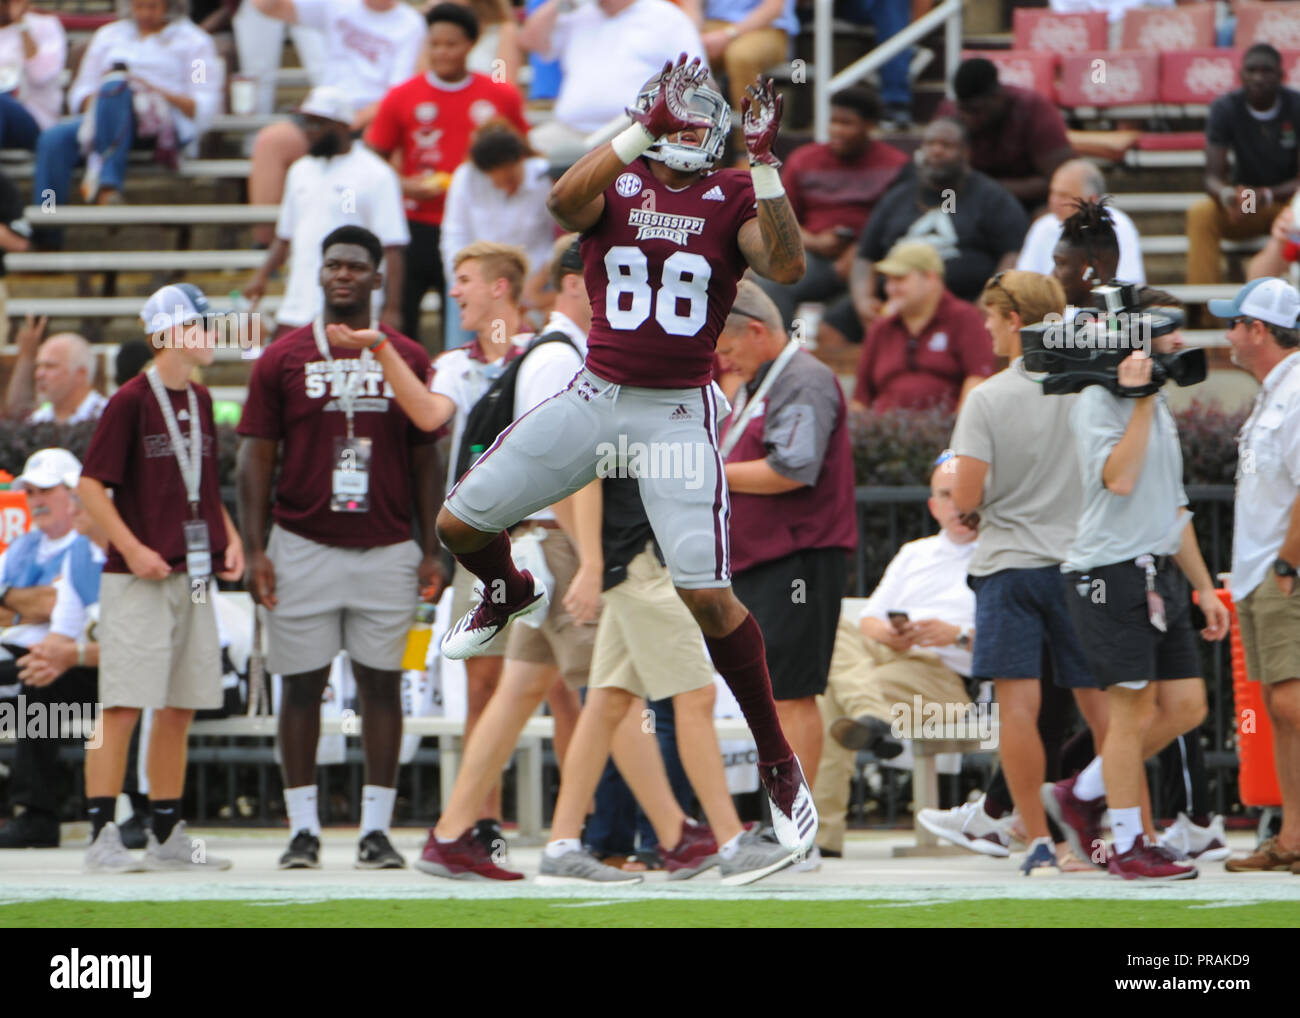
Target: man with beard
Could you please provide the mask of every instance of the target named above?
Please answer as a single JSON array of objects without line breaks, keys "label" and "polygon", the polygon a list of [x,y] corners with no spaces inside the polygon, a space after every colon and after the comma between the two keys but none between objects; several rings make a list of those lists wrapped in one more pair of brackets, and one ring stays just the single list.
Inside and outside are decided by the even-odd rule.
[{"label": "man with beard", "polygon": [[[405,250],[410,238],[403,207],[400,183],[394,170],[365,146],[354,143],[349,126],[354,114],[351,100],[340,88],[324,86],[313,89],[294,115],[309,141],[309,152],[290,166],[274,239],[265,262],[243,292],[255,305],[264,294],[271,275],[290,259],[290,268],[283,301],[276,315],[276,338],[310,323],[322,309],[322,291],[318,279],[321,268],[321,240],[334,229],[347,225],[363,226],[378,236],[384,248],[382,321],[394,329],[399,328]],[[373,310],[379,314],[380,291],[374,291]]]},{"label": "man with beard", "polygon": [[936,248],[944,263],[944,276],[949,290],[961,300],[974,301],[991,275],[1013,266],[1029,225],[1021,204],[994,180],[969,167],[969,146],[965,127],[955,118],[937,118],[926,127],[916,159],[916,170],[894,185],[879,201],[859,241],[850,272],[851,307],[836,305],[829,310],[819,329],[818,347],[826,340],[833,348],[845,341],[859,343],[866,329],[882,312],[880,281],[874,267],[899,240],[923,241]]}]

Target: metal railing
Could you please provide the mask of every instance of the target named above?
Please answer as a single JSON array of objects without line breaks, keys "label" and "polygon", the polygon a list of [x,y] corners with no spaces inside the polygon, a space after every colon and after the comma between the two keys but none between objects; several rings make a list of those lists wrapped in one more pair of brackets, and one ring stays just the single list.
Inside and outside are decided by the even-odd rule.
[{"label": "metal railing", "polygon": [[945,32],[945,73],[950,76],[959,62],[962,44],[963,0],[947,0],[897,34],[867,53],[837,74],[832,75],[833,10],[834,0],[815,0],[813,55],[815,67],[814,88],[814,137],[817,142],[827,142],[829,134],[830,97],[837,91],[859,81],[942,25]]}]

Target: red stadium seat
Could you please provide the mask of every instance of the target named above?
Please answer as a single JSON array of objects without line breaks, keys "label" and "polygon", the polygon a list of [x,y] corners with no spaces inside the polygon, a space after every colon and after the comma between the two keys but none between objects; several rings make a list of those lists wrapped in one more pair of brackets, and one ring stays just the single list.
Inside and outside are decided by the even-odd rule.
[{"label": "red stadium seat", "polygon": [[1241,2],[1236,7],[1237,22],[1234,43],[1237,48],[1244,49],[1258,42],[1268,43],[1280,50],[1300,49],[1300,2]]},{"label": "red stadium seat", "polygon": [[1216,98],[1231,91],[1239,86],[1240,52],[1226,49],[1196,49],[1162,53],[1160,61],[1160,81],[1159,98],[1161,103],[1181,105],[1208,105]]},{"label": "red stadium seat", "polygon": [[1196,3],[1172,8],[1135,8],[1124,13],[1120,50],[1137,50],[1161,53],[1211,47],[1215,46],[1215,3]]},{"label": "red stadium seat", "polygon": [[[1287,49],[1278,47],[1282,59],[1283,79],[1283,85],[1292,88],[1300,88],[1300,48]],[[1241,61],[1238,55],[1238,66]],[[1238,83],[1233,87],[1237,87]]]},{"label": "red stadium seat", "polygon": [[1135,148],[1145,151],[1194,151],[1205,150],[1205,134],[1201,131],[1180,131],[1178,132],[1146,132],[1138,138]]},{"label": "red stadium seat", "polygon": [[1088,53],[1065,55],[1061,60],[1062,73],[1058,88],[1058,100],[1062,106],[1102,108],[1136,106],[1157,103],[1159,94],[1159,53],[1114,52],[1102,50]]},{"label": "red stadium seat", "polygon": [[962,52],[962,60],[978,57],[989,59],[997,68],[1000,83],[1018,86],[1038,93],[1055,102],[1056,98],[1056,79],[1059,56],[1053,52],[1042,50],[1009,50],[975,51]]},{"label": "red stadium seat", "polygon": [[1057,13],[1042,9],[1017,8],[1014,12],[1013,28],[1015,50],[1029,49],[1042,50],[1064,54],[1106,49],[1108,42],[1107,14],[1099,11],[1083,13]]}]

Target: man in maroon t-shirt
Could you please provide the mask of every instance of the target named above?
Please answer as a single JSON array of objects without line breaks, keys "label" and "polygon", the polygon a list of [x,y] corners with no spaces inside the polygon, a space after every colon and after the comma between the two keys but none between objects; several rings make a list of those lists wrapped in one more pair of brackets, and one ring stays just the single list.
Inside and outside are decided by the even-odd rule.
[{"label": "man in maroon t-shirt", "polygon": [[782,726],[814,785],[822,750],[823,724],[815,698],[825,691],[847,574],[847,553],[857,546],[853,466],[844,396],[833,371],[786,337],[776,305],[754,283],[744,280],[717,344],[723,366],[739,371],[745,381],[731,415],[722,425],[721,450],[732,500],[730,525],[735,591],[757,618],[765,638],[766,658]]},{"label": "man in maroon t-shirt", "polygon": [[945,99],[935,116],[958,115],[969,130],[970,165],[996,180],[1022,203],[1031,214],[1046,203],[1053,171],[1074,155],[1061,113],[1051,100],[1035,92],[999,82],[996,65],[982,57],[967,59],[957,69],[952,82],[957,104]]},{"label": "man in maroon t-shirt", "polygon": [[[386,327],[370,351],[330,347],[326,326],[338,322],[359,330],[371,327],[370,295],[381,285],[382,242],[363,227],[345,226],[332,231],[322,242],[323,312],[318,320],[279,339],[264,351],[254,369],[238,433],[243,437],[238,456],[239,510],[249,549],[247,585],[255,601],[268,609],[269,669],[285,677],[279,736],[292,841],[280,860],[280,868],[317,868],[320,849],[315,763],[321,699],[334,659],[346,649],[361,699],[366,770],[358,868],[402,868],[406,863],[386,837],[393,810],[401,734],[400,679],[402,658],[419,591],[436,603],[442,584],[434,527],[439,482],[434,436],[415,427],[399,406],[372,349],[391,344],[419,378],[429,378],[430,360],[420,345]],[[413,541],[413,509],[418,512],[420,545]],[[275,525],[266,541],[268,507]]]},{"label": "man in maroon t-shirt", "polygon": [[825,143],[809,143],[795,150],[787,160],[781,178],[800,226],[808,266],[802,280],[789,286],[765,280],[758,283],[777,306],[786,330],[792,329],[796,308],[803,302],[827,302],[846,293],[855,240],[864,228],[876,203],[892,184],[909,158],[895,147],[870,137],[880,117],[880,103],[875,90],[865,85],[855,85],[836,93],[831,99],[829,140]]},{"label": "man in maroon t-shirt", "polygon": [[875,265],[875,272],[885,277],[886,307],[867,333],[862,346],[852,404],[853,409],[882,411],[898,408],[922,409],[935,406],[958,407],[967,392],[994,371],[995,363],[991,340],[978,309],[952,295],[944,286],[944,263],[932,245],[917,241],[901,241],[892,248],[884,260]]},{"label": "man in maroon t-shirt", "polygon": [[[82,466],[78,494],[86,511],[111,542],[101,581],[99,604],[101,743],[86,750],[86,797],[93,832],[84,867],[91,872],[126,872],[139,869],[206,870],[229,868],[231,862],[213,857],[188,835],[180,818],[188,732],[195,710],[221,706],[221,658],[211,586],[211,573],[232,581],[243,575],[244,559],[239,534],[221,502],[216,428],[208,389],[188,381],[194,369],[212,363],[215,337],[207,328],[208,301],[195,286],[180,284],[163,287],[148,300],[141,315],[156,350],[153,366],[118,389],[105,407]],[[122,789],[131,734],[144,708],[154,709],[148,752],[151,824],[142,865],[127,853],[113,819],[117,796]]]}]

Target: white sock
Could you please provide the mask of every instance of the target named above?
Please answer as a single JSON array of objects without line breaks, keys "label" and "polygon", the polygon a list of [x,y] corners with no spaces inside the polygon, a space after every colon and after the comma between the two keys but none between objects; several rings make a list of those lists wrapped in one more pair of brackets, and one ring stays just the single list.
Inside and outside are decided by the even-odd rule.
[{"label": "white sock", "polygon": [[547,858],[555,859],[574,851],[580,851],[582,847],[580,839],[576,838],[564,838],[548,842],[543,850]]},{"label": "white sock", "polygon": [[719,853],[723,859],[730,860],[734,857],[739,848],[740,840],[744,832],[742,828],[742,831],[733,837],[719,847]]},{"label": "white sock", "polygon": [[391,824],[397,789],[380,786],[366,785],[363,788],[363,798],[361,820],[361,832],[363,836],[373,831],[379,831],[386,834]]},{"label": "white sock", "polygon": [[1136,840],[1143,832],[1140,807],[1134,807],[1110,810],[1110,818],[1114,841],[1115,852],[1120,855],[1130,850]]},{"label": "white sock", "polygon": [[289,814],[290,829],[293,834],[305,829],[318,838],[321,833],[321,826],[318,815],[317,802],[318,789],[315,784],[285,789],[286,806]]},{"label": "white sock", "polygon": [[1091,801],[1105,796],[1105,788],[1101,756],[1096,756],[1076,778],[1074,786],[1074,795],[1079,799],[1085,801]]}]

